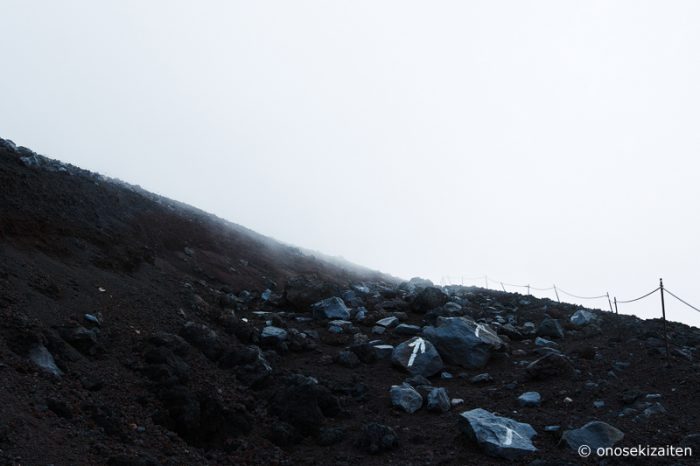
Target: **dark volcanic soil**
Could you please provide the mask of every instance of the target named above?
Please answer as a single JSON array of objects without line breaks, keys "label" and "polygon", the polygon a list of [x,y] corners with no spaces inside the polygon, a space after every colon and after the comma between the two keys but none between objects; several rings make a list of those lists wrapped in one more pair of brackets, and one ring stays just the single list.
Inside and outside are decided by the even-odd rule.
[{"label": "dark volcanic soil", "polygon": [[[626,433],[619,445],[680,445],[688,435],[700,432],[700,380],[697,358],[700,331],[674,322],[669,328],[672,354],[668,368],[659,340],[664,336],[661,323],[595,311],[599,321],[579,329],[568,318],[581,307],[484,289],[455,287],[444,290],[462,309],[452,311],[493,326],[506,343],[481,370],[445,364],[452,378],[431,377],[431,382],[465,403],[441,415],[421,409],[412,415],[392,407],[388,390],[410,376],[387,359],[343,365],[336,356],[351,345],[362,355],[364,341],[378,339],[395,346],[411,337],[388,330],[382,335],[372,334],[375,321],[394,314],[404,323],[424,326],[445,308],[417,312],[416,296],[422,289],[376,272],[342,265],[307,254],[184,205],[81,170],[44,159],[0,140],[0,447],[0,464],[36,465],[365,464],[500,464],[508,461],[488,456],[457,429],[460,412],[479,407],[533,426],[538,453],[514,461],[523,464],[579,464],[582,460],[560,441],[561,432],[544,432],[548,424],[571,430],[597,418]],[[526,365],[539,357],[534,334],[509,340],[501,326],[508,321],[524,332],[528,321],[538,325],[546,316],[561,320],[566,336],[556,341],[577,372],[570,377],[558,374],[538,381],[527,374]],[[330,333],[327,320],[312,319],[311,303],[341,295],[353,312],[364,306],[368,315],[345,334]],[[357,441],[363,426],[374,421],[394,429],[399,445],[380,454],[369,454]],[[639,403],[646,394],[658,394],[666,412],[643,417]],[[515,399],[525,391],[539,391],[543,400],[540,407],[520,408]],[[693,459],[646,460],[606,460],[608,464],[694,464]],[[289,332],[284,344],[260,336],[261,329],[270,323]],[[52,355],[61,375],[34,364],[39,350]],[[494,380],[481,384],[470,383],[469,378],[487,371]],[[624,408],[635,408],[635,414],[619,416]],[[604,408],[593,407],[596,400],[605,401]],[[360,283],[353,296],[344,293]],[[293,375],[313,376],[315,383]]]}]

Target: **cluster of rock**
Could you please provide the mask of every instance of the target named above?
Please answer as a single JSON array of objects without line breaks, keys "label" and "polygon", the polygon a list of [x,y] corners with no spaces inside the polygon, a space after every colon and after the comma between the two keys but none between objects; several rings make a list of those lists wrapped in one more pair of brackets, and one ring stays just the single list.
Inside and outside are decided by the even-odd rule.
[{"label": "cluster of rock", "polygon": [[[200,321],[186,321],[177,334],[160,332],[146,337],[140,352],[143,362],[135,367],[151,381],[151,388],[163,405],[153,418],[194,445],[201,446],[251,432],[254,418],[243,405],[228,405],[212,394],[195,393],[187,386],[192,374],[188,362],[194,349],[219,369],[230,372],[242,386],[251,388],[274,387],[264,409],[278,420],[265,435],[274,444],[286,448],[311,435],[321,447],[343,442],[348,434],[344,428],[327,425],[344,414],[342,395],[361,400],[367,397],[367,387],[362,384],[346,387],[332,386],[311,375],[276,373],[275,360],[290,352],[310,352],[325,344],[342,347],[327,362],[351,369],[365,365],[382,364],[408,376],[404,381],[387,387],[388,403],[400,413],[413,414],[421,410],[439,415],[452,415],[458,420],[455,428],[487,454],[512,460],[537,452],[534,440],[538,433],[532,425],[477,407],[457,411],[465,400],[453,398],[439,381],[455,378],[451,371],[481,370],[493,363],[513,364],[524,383],[555,379],[575,379],[583,377],[572,356],[560,350],[562,340],[574,334],[580,338],[600,332],[598,313],[565,305],[543,310],[540,321],[522,321],[517,307],[528,306],[528,297],[507,305],[462,287],[436,287],[424,280],[412,280],[395,287],[384,284],[360,284],[344,290],[322,285],[290,283],[283,294],[270,291],[219,294],[222,310],[214,319],[225,335]],[[577,428],[570,428],[561,434],[562,441],[575,451],[580,445],[612,446],[625,436],[614,426],[593,420]],[[82,355],[93,356],[101,352],[99,317],[85,318],[90,325],[61,328],[59,337]],[[364,423],[354,445],[373,455],[398,447],[399,437],[392,427],[376,423]],[[666,412],[657,396],[630,391],[624,398],[626,406],[619,416],[633,417],[640,421]],[[45,345],[36,344],[27,356],[39,367],[59,378],[64,374]],[[550,400],[543,400],[539,392],[530,390],[513,397],[513,406],[521,410],[520,416]],[[486,372],[474,375],[462,372],[458,375],[476,385],[490,385],[495,380]],[[191,300],[197,313],[211,313],[210,307],[200,299]],[[597,352],[583,348],[576,357],[594,359]],[[513,341],[532,347],[529,352],[511,350]],[[611,374],[625,370],[625,362],[614,362]],[[560,426],[542,426],[545,432],[559,432]],[[590,381],[584,387],[595,390],[598,384]],[[604,400],[596,400],[595,407],[605,407]],[[574,400],[564,396],[563,404]]]}]

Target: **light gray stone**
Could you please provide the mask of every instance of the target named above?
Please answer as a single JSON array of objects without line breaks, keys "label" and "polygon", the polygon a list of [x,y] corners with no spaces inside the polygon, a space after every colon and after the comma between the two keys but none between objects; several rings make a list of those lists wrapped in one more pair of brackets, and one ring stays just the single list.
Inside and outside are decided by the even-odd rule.
[{"label": "light gray stone", "polygon": [[333,297],[318,302],[312,305],[312,313],[314,318],[319,319],[333,319],[348,320],[350,317],[350,312],[341,298],[337,297]]},{"label": "light gray stone", "polygon": [[541,395],[537,392],[531,391],[524,393],[518,397],[518,404],[523,407],[536,407],[540,405],[541,401]]},{"label": "light gray stone", "polygon": [[63,375],[63,372],[58,368],[52,355],[44,345],[38,345],[29,352],[29,359],[35,364],[42,369],[55,376],[59,377]]},{"label": "light gray stone", "polygon": [[407,384],[403,384],[399,386],[397,385],[392,386],[390,391],[391,401],[393,406],[398,407],[408,413],[414,413],[422,407],[423,399],[421,395],[411,386]]},{"label": "light gray stone", "polygon": [[511,419],[498,416],[483,409],[478,408],[460,413],[459,425],[461,430],[480,446],[483,451],[489,455],[513,460],[537,451],[531,439],[538,434],[529,424],[521,423]]},{"label": "light gray stone", "polygon": [[589,311],[581,309],[575,312],[570,318],[570,322],[577,326],[585,326],[595,321],[597,318],[595,314]]}]

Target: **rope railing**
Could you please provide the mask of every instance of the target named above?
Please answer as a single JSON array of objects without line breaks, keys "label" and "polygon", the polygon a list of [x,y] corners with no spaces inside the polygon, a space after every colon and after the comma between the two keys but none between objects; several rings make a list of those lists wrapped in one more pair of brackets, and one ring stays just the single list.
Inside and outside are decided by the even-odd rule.
[{"label": "rope railing", "polygon": [[[618,315],[618,305],[635,303],[648,297],[660,291],[661,297],[661,308],[662,314],[664,339],[666,347],[666,354],[667,364],[670,364],[670,346],[681,348],[681,347],[669,341],[668,336],[664,294],[667,293],[674,298],[695,311],[700,313],[700,308],[696,307],[664,287],[663,283],[663,279],[660,279],[658,287],[634,299],[619,300],[614,296],[614,312]],[[601,295],[593,296],[584,296],[568,292],[554,285],[550,287],[534,287],[530,285],[523,285],[513,284],[493,279],[489,279],[488,275],[481,276],[468,279],[469,280],[484,280],[488,290],[489,286],[489,281],[500,284],[501,288],[506,292],[506,286],[527,289],[528,296],[531,291],[554,291],[559,302],[559,292],[567,296],[577,299],[587,300],[602,299],[607,299],[610,305],[610,310],[613,311],[613,306],[609,292]],[[461,282],[464,283],[464,277]]]},{"label": "rope railing", "polygon": [[557,290],[568,296],[573,297],[579,299],[584,299],[588,300],[595,299],[607,298],[608,294],[596,296],[581,296],[571,293],[568,292],[560,288],[556,288],[559,289]]},{"label": "rope railing", "polygon": [[665,287],[664,290],[666,292],[679,301],[689,307],[698,312],[700,312],[700,309],[690,304],[667,289]]},{"label": "rope railing", "polygon": [[625,304],[635,302],[645,298],[651,295],[660,290],[660,287],[657,287],[657,288],[637,298],[629,300],[617,300],[616,298],[616,303],[619,304]]}]

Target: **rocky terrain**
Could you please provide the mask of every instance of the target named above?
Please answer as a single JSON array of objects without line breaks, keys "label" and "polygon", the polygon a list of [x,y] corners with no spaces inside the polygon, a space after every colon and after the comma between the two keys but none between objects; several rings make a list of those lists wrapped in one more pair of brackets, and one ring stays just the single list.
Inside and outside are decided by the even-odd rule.
[{"label": "rocky terrain", "polygon": [[5,140],[0,143],[0,465],[154,465],[393,464],[397,465],[580,464],[697,464],[692,458],[580,458],[578,446],[691,446],[700,454],[700,330],[677,323],[668,325],[669,353],[667,357],[662,324],[522,295],[462,286],[438,287],[424,279],[403,280],[299,250],[189,207],[130,185],[45,158]]}]

